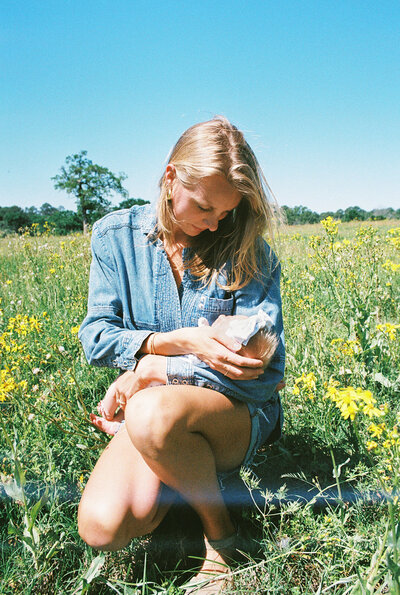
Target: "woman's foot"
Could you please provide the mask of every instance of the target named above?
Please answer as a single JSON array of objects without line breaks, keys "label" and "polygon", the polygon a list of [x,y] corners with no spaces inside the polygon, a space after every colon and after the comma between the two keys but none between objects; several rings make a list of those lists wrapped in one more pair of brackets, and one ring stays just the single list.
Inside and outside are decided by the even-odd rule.
[{"label": "woman's foot", "polygon": [[236,532],[231,536],[224,539],[211,541],[205,537],[206,554],[204,562],[198,574],[189,581],[184,587],[186,594],[210,595],[223,592],[231,583],[230,574],[232,567],[238,559],[240,555],[237,549],[238,533]]}]

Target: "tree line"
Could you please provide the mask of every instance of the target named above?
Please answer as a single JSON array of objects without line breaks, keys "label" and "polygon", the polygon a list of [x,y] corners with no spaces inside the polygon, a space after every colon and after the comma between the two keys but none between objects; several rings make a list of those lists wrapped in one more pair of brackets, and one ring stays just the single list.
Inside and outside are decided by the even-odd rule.
[{"label": "tree line", "polygon": [[[82,231],[83,225],[82,217],[77,212],[65,209],[63,206],[55,207],[48,203],[44,203],[40,208],[32,207],[23,208],[16,206],[0,207],[0,235],[6,235],[10,233],[22,233],[26,231],[33,233],[40,232],[50,228],[52,232],[57,235],[64,235],[78,231]],[[115,210],[125,208],[129,208],[135,204],[145,204],[149,202],[139,198],[128,198],[119,203],[117,206],[112,206],[105,208],[99,208],[91,212],[87,220],[87,225],[91,225],[98,219],[104,215]]]},{"label": "tree line", "polygon": [[311,210],[307,207],[301,206],[289,207],[285,205],[282,208],[286,220],[289,225],[297,225],[311,223],[317,223],[329,216],[342,221],[347,222],[355,220],[359,221],[393,219],[400,219],[400,209],[387,208],[375,209],[367,211],[357,206],[351,206],[344,210],[340,209],[333,211],[327,211],[320,213]]},{"label": "tree line", "polygon": [[[65,164],[60,168],[60,172],[51,178],[54,184],[55,189],[64,191],[74,196],[78,211],[67,210],[63,207],[54,207],[48,203],[44,203],[40,208],[30,207],[23,209],[17,206],[0,207],[0,232],[3,236],[8,233],[19,232],[27,230],[32,233],[50,229],[56,234],[62,235],[83,229],[84,233],[95,221],[111,211],[124,208],[129,208],[135,204],[144,204],[150,202],[139,198],[129,198],[128,191],[124,188],[122,182],[128,177],[122,172],[115,174],[107,168],[94,163],[87,156],[87,151],[83,151],[66,157]],[[391,208],[366,211],[357,206],[351,207],[344,210],[329,211],[318,214],[307,207],[301,206],[289,207],[285,205],[282,209],[288,224],[293,225],[318,222],[328,216],[345,221],[359,220],[400,219],[400,209],[395,210]],[[109,198],[114,195],[118,195],[123,199],[117,206],[113,206]]]}]

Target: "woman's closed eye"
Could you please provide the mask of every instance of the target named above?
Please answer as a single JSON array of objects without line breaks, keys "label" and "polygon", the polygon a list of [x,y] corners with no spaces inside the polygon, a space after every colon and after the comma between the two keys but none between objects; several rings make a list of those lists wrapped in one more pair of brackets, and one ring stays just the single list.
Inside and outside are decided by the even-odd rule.
[{"label": "woman's closed eye", "polygon": [[197,207],[198,205],[199,210],[203,211],[204,212],[208,212],[212,211],[212,209],[203,207],[202,206],[198,204]]},{"label": "woman's closed eye", "polygon": [[[200,211],[205,212],[211,212],[214,210],[211,208],[204,207],[197,203],[197,207],[198,207]],[[228,214],[231,211],[226,211],[224,212],[218,216],[218,220],[224,219]]]}]

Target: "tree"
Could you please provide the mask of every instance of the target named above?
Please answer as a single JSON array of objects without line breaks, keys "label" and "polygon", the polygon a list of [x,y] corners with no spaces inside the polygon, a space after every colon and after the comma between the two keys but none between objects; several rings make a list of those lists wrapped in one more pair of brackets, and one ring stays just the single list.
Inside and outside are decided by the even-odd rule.
[{"label": "tree", "polygon": [[27,213],[24,212],[22,208],[14,205],[10,207],[0,207],[0,229],[5,232],[18,232],[19,229],[29,224],[30,223],[30,219]]},{"label": "tree", "polygon": [[357,206],[351,206],[353,207],[348,207],[344,212],[343,221],[347,222],[355,220],[363,221],[367,218],[367,214],[364,210]]},{"label": "tree", "polygon": [[127,198],[119,203],[119,205],[113,210],[124,209],[128,209],[135,205],[139,205],[149,204],[149,201],[139,198]]},{"label": "tree", "polygon": [[302,206],[296,206],[292,208],[285,205],[282,209],[284,213],[288,224],[290,225],[310,223],[314,223],[319,221],[319,217],[318,214],[312,211],[308,207]]},{"label": "tree", "polygon": [[40,213],[41,217],[47,218],[47,219],[51,217],[57,210],[57,208],[52,206],[48,203],[43,203],[41,207],[40,208]]},{"label": "tree", "polygon": [[64,235],[79,230],[82,224],[77,213],[69,210],[66,210],[61,207],[54,211],[52,215],[48,218],[48,222],[53,228],[53,233],[60,235]]},{"label": "tree", "polygon": [[91,160],[87,158],[87,151],[82,151],[79,153],[66,157],[66,165],[61,167],[61,173],[51,178],[54,182],[55,188],[59,190],[66,190],[66,192],[75,195],[78,214],[81,218],[83,227],[84,234],[86,232],[88,223],[92,222],[110,210],[111,204],[108,197],[114,192],[123,196],[121,197],[128,198],[128,191],[122,187],[122,182],[128,177],[123,173],[116,175],[107,168],[94,164]]}]

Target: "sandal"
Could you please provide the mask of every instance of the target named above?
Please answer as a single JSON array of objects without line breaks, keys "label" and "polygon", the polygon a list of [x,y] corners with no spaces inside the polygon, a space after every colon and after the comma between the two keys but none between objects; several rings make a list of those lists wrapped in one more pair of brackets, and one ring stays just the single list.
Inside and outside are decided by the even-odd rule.
[{"label": "sandal", "polygon": [[[197,575],[190,580],[187,584],[182,587],[185,591],[186,595],[192,594],[205,595],[212,595],[223,592],[226,588],[232,585],[232,579],[230,572],[234,566],[248,561],[250,556],[245,553],[249,551],[249,538],[244,535],[242,530],[239,527],[232,536],[219,540],[210,540],[206,537],[204,537],[206,549],[206,554],[203,566]],[[252,551],[255,552],[255,547],[251,547]]]}]

